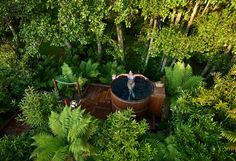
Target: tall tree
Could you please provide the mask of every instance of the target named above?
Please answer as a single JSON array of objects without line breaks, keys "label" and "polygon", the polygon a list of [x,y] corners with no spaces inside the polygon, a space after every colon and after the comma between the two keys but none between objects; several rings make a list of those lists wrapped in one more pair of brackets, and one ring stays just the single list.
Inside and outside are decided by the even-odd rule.
[{"label": "tall tree", "polygon": [[[107,7],[108,14],[109,12],[108,18],[114,19],[114,23],[116,28],[118,44],[120,55],[120,60],[124,61],[124,42],[123,27],[131,28],[131,23],[135,16],[138,12],[137,6],[138,4],[138,0],[111,0],[113,1],[107,0],[106,2],[108,9]],[[124,22],[125,26],[122,25]]]}]

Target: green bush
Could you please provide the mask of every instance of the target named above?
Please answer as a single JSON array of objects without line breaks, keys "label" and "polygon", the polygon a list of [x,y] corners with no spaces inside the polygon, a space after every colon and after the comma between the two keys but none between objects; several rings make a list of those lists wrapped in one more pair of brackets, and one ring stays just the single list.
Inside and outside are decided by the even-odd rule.
[{"label": "green bush", "polygon": [[146,140],[151,144],[152,148],[156,150],[156,154],[154,156],[153,161],[180,161],[181,154],[178,150],[176,139],[173,135],[166,136],[165,132],[159,131],[156,133],[151,133],[146,136],[145,137]]},{"label": "green bush", "polygon": [[23,134],[25,135],[17,136],[5,136],[1,138],[0,139],[0,160],[3,161],[29,161],[33,159],[30,159],[30,155],[32,151],[32,147],[31,144],[33,140],[31,138],[29,134]]},{"label": "green bush", "polygon": [[99,79],[101,83],[110,84],[112,81],[112,76],[113,74],[118,75],[122,73],[125,73],[124,67],[120,65],[117,64],[117,62],[107,62],[106,64],[102,65],[100,70],[101,76]]},{"label": "green bush", "polygon": [[[64,63],[61,68],[62,68],[62,75],[58,76],[57,79],[64,82],[70,83],[78,81],[81,89],[82,89],[84,85],[92,80],[97,78],[100,73],[99,74],[98,67],[99,63],[94,63],[89,59],[87,62],[83,61],[80,64],[78,72],[73,71],[71,67],[68,64]],[[59,89],[64,90],[64,94],[65,92],[65,86],[63,86],[59,84]]]},{"label": "green bush", "polygon": [[50,115],[52,110],[53,111],[60,111],[61,108],[59,107],[58,103],[58,99],[55,94],[51,93],[45,93],[47,92],[41,93],[32,88],[27,88],[29,89],[26,89],[24,97],[21,101],[19,105],[21,110],[22,110],[22,114],[19,117],[20,120],[25,122],[33,127],[47,127],[48,122],[48,118]]},{"label": "green bush", "polygon": [[34,141],[33,145],[37,148],[33,151],[32,156],[38,158],[35,160],[49,161],[56,160],[54,161],[74,160],[79,161],[83,160],[89,156],[93,154],[93,147],[89,144],[89,140],[93,135],[96,131],[97,127],[96,120],[93,119],[89,114],[85,114],[85,111],[80,108],[80,107],[72,111],[72,109],[66,106],[60,114],[53,112],[52,113],[49,119],[49,123],[52,134],[46,133],[41,133],[33,137]]},{"label": "green bush", "polygon": [[95,139],[95,145],[98,150],[96,160],[111,161],[111,160],[116,161],[126,160],[129,161],[145,161],[152,160],[155,154],[155,150],[152,149],[150,144],[145,141],[142,137],[146,134],[148,129],[148,125],[145,120],[138,122],[135,120],[135,116],[132,110],[128,108],[128,110],[116,112],[108,116],[108,119],[101,125],[99,129],[98,135]]},{"label": "green bush", "polygon": [[192,96],[188,95],[185,92],[177,101],[177,103],[171,107],[172,113],[171,124],[173,131],[173,135],[176,139],[178,150],[181,154],[181,160],[194,160],[192,161],[199,160],[230,160],[230,155],[226,151],[224,147],[224,141],[221,135],[222,128],[221,123],[215,122],[215,114],[211,109],[207,108],[197,107],[192,101]]},{"label": "green bush", "polygon": [[201,76],[193,76],[192,69],[190,65],[188,65],[185,67],[184,63],[178,62],[174,65],[173,69],[169,67],[166,67],[165,69],[165,73],[167,80],[167,90],[170,95],[174,95],[178,94],[179,90],[179,89],[186,90],[192,90],[196,88],[200,83],[203,79]]},{"label": "green bush", "polygon": [[1,45],[0,48],[0,111],[3,111],[3,107],[5,110],[9,110],[11,106],[11,103],[13,100],[17,102],[22,98],[24,91],[27,86],[31,84],[31,76],[30,71],[26,69],[24,65],[17,57],[16,53],[7,45]]}]

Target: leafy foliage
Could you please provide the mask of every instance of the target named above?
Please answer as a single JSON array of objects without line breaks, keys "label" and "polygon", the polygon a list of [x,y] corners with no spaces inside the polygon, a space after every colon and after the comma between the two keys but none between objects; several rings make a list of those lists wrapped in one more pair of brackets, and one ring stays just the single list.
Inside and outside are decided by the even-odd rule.
[{"label": "leafy foliage", "polygon": [[64,62],[61,68],[62,70],[62,74],[58,79],[62,81],[70,83],[75,82],[77,78],[76,77],[76,76],[73,72],[71,68],[70,66],[69,68],[69,65],[65,63]]},{"label": "leafy foliage", "polygon": [[101,125],[100,130],[96,139],[95,144],[98,150],[98,160],[116,160],[114,161],[123,160],[151,160],[156,152],[151,148],[151,145],[144,140],[142,140],[142,136],[147,132],[148,126],[145,120],[138,122],[134,119],[135,115],[134,116],[132,109],[127,109],[129,110],[115,112],[114,114],[109,115],[108,119]]},{"label": "leafy foliage", "polygon": [[193,76],[192,73],[192,69],[190,65],[188,65],[185,67],[184,63],[178,62],[177,61],[172,70],[170,67],[166,67],[165,72],[166,72],[167,84],[167,89],[170,94],[173,95],[177,94],[179,88],[185,90],[192,90],[199,86],[201,81],[203,80],[203,78],[199,76]]},{"label": "leafy foliage", "polygon": [[[99,74],[98,67],[99,63],[94,63],[89,59],[87,62],[83,61],[80,63],[79,70],[78,72],[74,72],[70,66],[68,64],[64,63],[61,68],[62,68],[62,75],[57,78],[58,79],[61,81],[65,82],[70,83],[78,81],[80,85],[81,88],[87,83],[93,79],[97,78],[100,73]],[[64,88],[59,83],[59,88],[63,90]],[[77,73],[79,74],[74,74]]]},{"label": "leafy foliage", "polygon": [[22,110],[22,114],[19,117],[20,120],[25,122],[33,127],[39,128],[43,127],[47,127],[48,119],[51,113],[51,111],[59,111],[60,109],[58,104],[58,100],[55,94],[49,93],[43,92],[45,93],[41,93],[37,91],[33,88],[29,88],[25,90],[25,94],[19,105],[21,110]]},{"label": "leafy foliage", "polygon": [[229,73],[223,77],[218,73],[219,74],[216,74],[214,78],[215,84],[212,89],[206,89],[202,88],[200,89],[200,93],[198,97],[194,99],[194,103],[198,106],[211,108],[216,110],[216,113],[218,113],[218,117],[217,120],[223,122],[224,128],[225,129],[222,133],[222,137],[223,135],[228,141],[229,139],[229,144],[227,145],[227,149],[234,151],[235,151],[236,147],[235,143],[236,139],[235,126],[235,121],[236,117],[235,113],[236,101],[236,88],[235,75],[236,67],[234,66],[233,66]]},{"label": "leafy foliage", "polygon": [[98,70],[98,66],[99,64],[97,63],[93,63],[90,58],[87,62],[83,61],[80,64],[79,68],[80,76],[81,76],[88,79],[91,78],[89,79],[93,78],[91,79],[98,78],[96,77],[100,74]]},{"label": "leafy foliage", "polygon": [[5,44],[4,45],[0,45],[0,110],[1,112],[5,112],[11,110],[13,110],[12,106],[13,106],[12,102],[15,102],[16,105],[22,97],[22,96],[26,87],[31,84],[32,79],[31,74],[29,69],[26,69],[26,66],[22,62],[19,58],[18,60],[17,54],[9,45]]},{"label": "leafy foliage", "polygon": [[5,136],[1,138],[0,139],[0,152],[1,160],[8,161],[20,161],[18,160],[30,161],[30,154],[32,150],[33,150],[31,146],[32,140],[29,134],[24,134],[20,136]]},{"label": "leafy foliage", "polygon": [[92,148],[88,141],[92,136],[95,132],[97,128],[96,122],[89,114],[85,114],[84,111],[80,107],[72,111],[70,107],[65,107],[60,114],[52,112],[49,120],[49,124],[52,134],[42,133],[34,136],[33,139],[35,140],[34,144],[36,147],[31,156],[36,158],[38,161],[42,160],[47,161],[45,160],[52,161],[50,160],[57,161],[63,161],[72,157],[76,160],[85,160],[83,159],[91,155],[92,155]]},{"label": "leafy foliage", "polygon": [[176,138],[178,150],[181,154],[181,160],[189,160],[190,157],[192,161],[193,160],[226,160],[230,158],[230,155],[225,151],[224,144],[223,140],[221,136],[222,127],[220,123],[214,121],[215,116],[214,112],[207,108],[202,108],[196,107],[192,101],[191,96],[185,93],[183,96],[178,99],[177,103],[171,107],[172,112],[172,116],[173,136]]},{"label": "leafy foliage", "polygon": [[180,153],[178,150],[176,139],[173,135],[166,136],[162,131],[157,132],[159,133],[155,133],[153,134],[151,133],[146,136],[145,135],[145,140],[151,144],[152,148],[156,150],[156,152],[153,159],[155,161],[164,161],[162,160],[171,161],[179,161],[180,159],[181,154]]},{"label": "leafy foliage", "polygon": [[101,77],[99,78],[100,82],[104,83],[109,84],[112,82],[112,75],[118,75],[125,72],[124,67],[120,65],[120,66],[116,63],[118,62],[109,62],[101,66],[100,73],[101,73]]}]

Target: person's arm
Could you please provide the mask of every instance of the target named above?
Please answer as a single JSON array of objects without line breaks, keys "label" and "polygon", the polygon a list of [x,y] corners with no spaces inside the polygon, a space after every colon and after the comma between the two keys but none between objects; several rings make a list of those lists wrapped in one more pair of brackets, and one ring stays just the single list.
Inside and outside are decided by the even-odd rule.
[{"label": "person's arm", "polygon": [[143,77],[146,81],[148,78],[141,74],[134,74],[134,78],[138,76],[139,77]]},{"label": "person's arm", "polygon": [[129,77],[129,74],[121,74],[117,76],[115,77],[117,78],[121,76],[124,76]]}]

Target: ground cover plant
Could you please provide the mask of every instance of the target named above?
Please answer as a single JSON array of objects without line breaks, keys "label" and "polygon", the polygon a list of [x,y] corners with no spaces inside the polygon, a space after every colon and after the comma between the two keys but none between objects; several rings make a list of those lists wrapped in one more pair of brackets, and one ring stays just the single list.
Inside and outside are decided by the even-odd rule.
[{"label": "ground cover plant", "polygon": [[[54,158],[77,160],[81,159],[88,160],[202,160],[236,160],[235,151],[235,124],[235,96],[236,33],[236,0],[167,0],[112,0],[84,0],[76,1],[54,0],[32,1],[16,0],[1,0],[0,7],[0,122],[2,126],[14,113],[21,112],[19,118],[26,124],[31,126],[30,134],[25,134],[21,136],[5,136],[0,138],[0,160],[33,160],[40,157],[43,153],[48,160],[52,160],[52,155],[47,155],[41,151],[40,135],[35,135],[44,132],[43,136],[50,135],[50,139],[55,141],[58,137],[61,142],[54,143],[62,143],[66,148],[60,151],[64,154]],[[89,83],[98,83],[111,84],[112,76],[131,71],[142,74],[154,81],[162,80],[165,84],[167,96],[165,107],[170,110],[168,118],[162,119],[156,126],[158,130],[155,134],[149,132],[145,121],[135,122],[131,111],[111,114],[107,120],[103,122],[98,121],[98,128],[86,143],[78,145],[79,149],[67,147],[71,140],[62,133],[54,133],[49,124],[52,112],[55,117],[62,111],[67,109],[68,118],[76,114],[76,110],[72,112],[65,107],[58,105],[58,99],[53,94],[53,78],[68,83],[79,81],[82,93]],[[43,144],[46,150],[55,150],[47,144]],[[63,95],[68,91],[63,87],[59,87]],[[79,121],[74,119],[73,126],[78,127]],[[91,153],[87,151],[90,146],[94,148]],[[60,127],[67,132],[67,125]],[[83,120],[88,116],[77,116]],[[33,140],[37,146],[31,146]],[[29,157],[34,149],[35,150],[31,158]],[[77,139],[85,136],[81,134]],[[33,135],[38,136],[31,140]],[[164,127],[160,129],[162,122]]]}]

